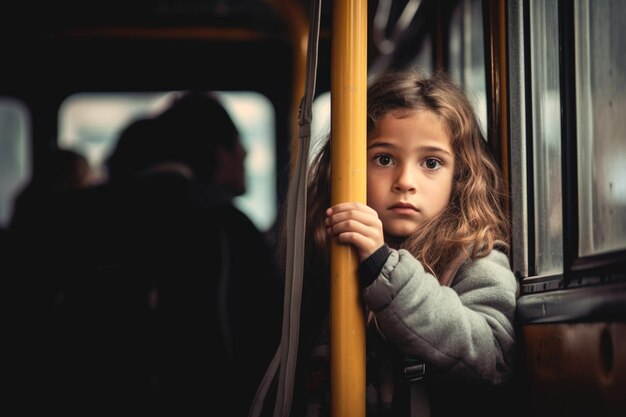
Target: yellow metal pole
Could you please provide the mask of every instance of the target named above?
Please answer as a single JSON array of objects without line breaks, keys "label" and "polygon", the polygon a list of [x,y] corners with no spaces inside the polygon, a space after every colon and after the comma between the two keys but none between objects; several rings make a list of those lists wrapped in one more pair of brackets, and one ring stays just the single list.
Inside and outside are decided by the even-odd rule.
[{"label": "yellow metal pole", "polygon": [[[367,0],[335,0],[333,4],[331,71],[331,130],[332,134],[331,155],[332,204],[349,201],[366,202],[366,133],[367,65]],[[331,247],[330,316],[331,344],[331,412],[332,417],[365,417],[365,320],[356,273],[358,262],[357,254],[353,248],[335,244]]]}]

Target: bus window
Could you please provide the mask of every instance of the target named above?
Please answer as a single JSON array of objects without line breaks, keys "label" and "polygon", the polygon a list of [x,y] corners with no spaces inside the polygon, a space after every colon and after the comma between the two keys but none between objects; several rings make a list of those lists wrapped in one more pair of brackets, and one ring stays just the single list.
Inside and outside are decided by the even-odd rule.
[{"label": "bus window", "polygon": [[32,174],[31,170],[30,149],[29,115],[24,105],[15,99],[6,97],[0,97],[0,228],[7,228],[12,214],[13,202],[17,194],[30,178]]},{"label": "bus window", "polygon": [[532,113],[532,147],[534,198],[534,261],[530,260],[530,273],[536,275],[557,274],[563,272],[563,237],[561,159],[561,114],[559,64],[559,44],[558,21],[558,0],[552,0],[544,2],[530,2],[531,99]]},{"label": "bus window", "polygon": [[576,160],[577,208],[564,207],[562,159],[566,157],[562,149],[563,125],[564,93],[561,89],[564,71],[570,69],[560,67],[560,49],[565,47],[559,43],[559,1],[552,0],[544,2],[529,2],[530,75],[532,144],[529,149],[532,165],[530,222],[534,236],[530,241],[529,276],[559,275],[566,273],[564,263],[566,257],[563,238],[564,230],[564,209],[576,214],[578,244],[574,256],[582,258],[626,249],[626,188],[622,179],[626,177],[626,144],[621,137],[626,125],[623,115],[624,104],[622,100],[626,78],[622,27],[620,23],[626,11],[621,3],[608,1],[590,3],[582,0],[574,3],[574,38],[575,88],[575,122],[576,142]]},{"label": "bus window", "polygon": [[626,249],[626,181],[626,142],[624,138],[626,123],[624,116],[626,89],[626,31],[623,23],[626,18],[626,6],[619,0],[585,1],[579,0],[574,3],[575,33],[576,53],[576,89],[578,165],[578,203],[579,241],[578,256],[585,256]]},{"label": "bus window", "polygon": [[487,138],[487,101],[486,80],[483,26],[482,5],[481,0],[462,0],[453,12],[450,23],[449,42],[449,71],[451,79],[465,88],[469,99],[473,102],[474,109],[479,119],[483,135]]},{"label": "bus window", "polygon": [[219,94],[222,98],[224,105],[231,115],[240,132],[242,142],[248,153],[245,166],[246,172],[247,190],[244,195],[236,198],[235,203],[261,230],[266,231],[272,226],[276,217],[276,160],[274,114],[273,108],[269,100],[261,94],[246,92],[229,92]]},{"label": "bus window", "polygon": [[[135,118],[158,114],[167,104],[169,98],[173,93],[138,93],[94,94],[80,93],[67,98],[61,107],[59,118],[59,147],[75,150],[86,156],[101,183],[106,180],[105,161],[113,150],[118,136],[122,129]],[[270,101],[259,93],[245,92],[218,92],[225,107],[230,113],[241,134],[241,141],[247,151],[246,165],[247,189],[245,194],[236,198],[235,203],[255,224],[261,231],[267,231],[273,225],[276,215],[276,177],[274,112]]]}]

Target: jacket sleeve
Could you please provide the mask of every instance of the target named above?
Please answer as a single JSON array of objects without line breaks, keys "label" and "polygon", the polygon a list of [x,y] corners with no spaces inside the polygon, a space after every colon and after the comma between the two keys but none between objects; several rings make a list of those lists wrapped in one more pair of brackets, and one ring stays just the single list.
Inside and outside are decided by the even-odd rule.
[{"label": "jacket sleeve", "polygon": [[507,256],[495,249],[487,257],[466,261],[457,273],[451,287],[441,286],[433,275],[425,271],[421,263],[405,250],[391,250],[389,256],[376,280],[363,291],[364,302],[375,315],[377,326],[385,338],[407,355],[420,357],[440,378],[451,378],[460,381],[478,381],[495,384],[505,381],[511,372],[515,339],[513,324],[517,290],[517,282],[509,266]]}]

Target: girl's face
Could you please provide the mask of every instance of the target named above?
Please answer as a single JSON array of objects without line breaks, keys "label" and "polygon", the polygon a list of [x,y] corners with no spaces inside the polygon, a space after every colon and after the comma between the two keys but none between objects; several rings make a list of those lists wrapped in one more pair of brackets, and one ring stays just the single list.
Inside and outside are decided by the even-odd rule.
[{"label": "girl's face", "polygon": [[395,238],[405,238],[414,233],[421,224],[430,219],[448,206],[451,195],[455,158],[450,138],[443,124],[435,114],[429,111],[414,111],[401,113],[396,112],[387,114],[380,119],[378,125],[369,135],[367,155],[367,204],[377,212],[382,223],[385,235]]}]

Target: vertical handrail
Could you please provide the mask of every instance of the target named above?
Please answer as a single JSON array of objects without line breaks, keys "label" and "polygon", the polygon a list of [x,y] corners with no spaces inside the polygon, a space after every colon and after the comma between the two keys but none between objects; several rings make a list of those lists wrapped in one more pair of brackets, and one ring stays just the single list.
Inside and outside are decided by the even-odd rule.
[{"label": "vertical handrail", "polygon": [[[366,202],[366,133],[367,65],[367,0],[338,0],[333,2],[331,70],[331,130],[332,134],[331,153],[331,204],[349,201]],[[331,351],[331,416],[336,417],[365,417],[365,320],[356,273],[358,262],[356,251],[349,246],[333,243],[331,249],[330,311]]]}]

